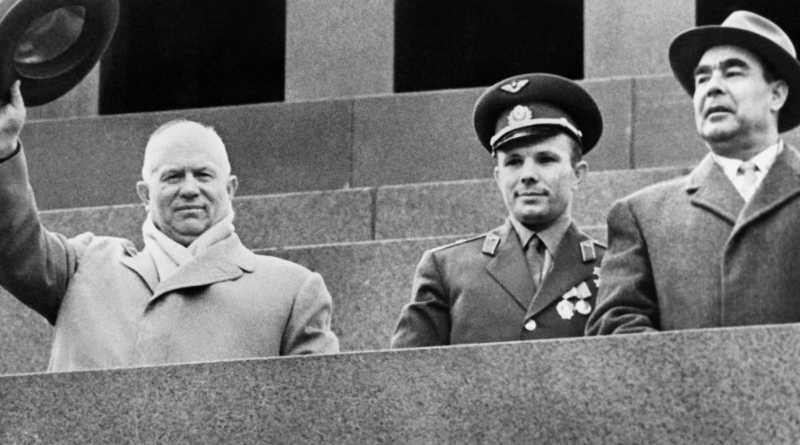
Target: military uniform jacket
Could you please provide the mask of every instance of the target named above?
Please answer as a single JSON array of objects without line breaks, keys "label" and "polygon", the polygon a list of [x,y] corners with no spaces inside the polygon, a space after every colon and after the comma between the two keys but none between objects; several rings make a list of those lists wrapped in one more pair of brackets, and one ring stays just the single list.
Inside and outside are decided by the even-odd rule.
[{"label": "military uniform jacket", "polygon": [[[591,294],[586,300],[592,307],[595,303],[597,272],[605,248],[592,240],[572,223],[565,233],[553,256],[553,265],[534,295],[534,286],[521,245],[511,223],[507,221],[504,225],[482,236],[425,252],[415,272],[411,302],[404,307],[391,342],[393,348],[543,339],[576,336],[582,336],[587,317],[576,312],[570,320],[562,318],[555,309],[563,295],[578,287],[588,288]],[[586,261],[580,245],[583,241],[586,252]],[[569,301],[574,303],[579,300],[573,296]]]},{"label": "military uniform jacket", "polygon": [[23,151],[0,165],[0,284],[21,301],[38,312],[55,326],[49,370],[58,371],[218,360],[338,351],[338,340],[330,330],[331,298],[321,277],[298,265],[276,258],[257,255],[244,247],[236,234],[210,247],[160,283],[155,265],[147,250],[138,253],[131,242],[123,239],[84,234],[71,239],[49,232],[41,226],[28,180]]},{"label": "military uniform jacket", "polygon": [[800,274],[796,271],[800,260],[800,155],[792,148],[785,145],[747,205],[718,165],[709,154],[688,176],[649,187],[615,203],[608,216],[609,246],[602,268],[602,282],[597,310],[591,315],[587,330],[588,334],[603,334],[780,323],[800,322]]}]

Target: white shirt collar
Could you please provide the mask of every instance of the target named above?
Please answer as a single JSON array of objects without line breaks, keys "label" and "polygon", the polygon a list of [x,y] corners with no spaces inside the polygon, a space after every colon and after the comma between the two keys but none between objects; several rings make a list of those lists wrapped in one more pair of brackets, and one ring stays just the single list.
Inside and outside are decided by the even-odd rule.
[{"label": "white shirt collar", "polygon": [[[778,143],[774,144],[748,160],[755,164],[759,168],[756,172],[756,184],[754,189],[758,188],[777,157],[783,151],[784,143],[782,139],[779,139]],[[712,158],[723,170],[725,174],[742,196],[748,200],[740,186],[741,182],[739,181],[738,174],[739,168],[744,161],[736,159],[720,156],[712,152]]]}]

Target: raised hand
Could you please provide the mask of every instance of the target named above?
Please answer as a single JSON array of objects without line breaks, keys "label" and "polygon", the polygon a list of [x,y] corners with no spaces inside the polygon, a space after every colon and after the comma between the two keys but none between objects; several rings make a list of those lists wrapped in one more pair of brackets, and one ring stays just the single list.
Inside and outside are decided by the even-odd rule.
[{"label": "raised hand", "polygon": [[20,90],[20,81],[16,80],[12,85],[10,89],[10,102],[3,103],[0,109],[0,159],[5,159],[13,153],[17,146],[20,134],[22,130],[26,117],[26,110]]}]

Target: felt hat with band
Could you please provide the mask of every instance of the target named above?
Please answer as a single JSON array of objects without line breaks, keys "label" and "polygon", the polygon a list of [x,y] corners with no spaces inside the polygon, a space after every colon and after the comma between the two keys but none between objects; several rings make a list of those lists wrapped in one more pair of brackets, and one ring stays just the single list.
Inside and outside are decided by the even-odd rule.
[{"label": "felt hat with band", "polygon": [[507,142],[530,135],[535,127],[545,126],[556,127],[580,141],[583,154],[589,152],[597,143],[602,133],[602,117],[596,103],[586,90],[573,81],[556,75],[540,73],[531,73],[508,78],[488,88],[481,96],[476,103],[473,117],[475,130],[482,145],[492,154]]},{"label": "felt hat with band", "polygon": [[788,131],[800,124],[800,67],[795,48],[788,36],[776,24],[761,16],[747,11],[735,11],[720,25],[703,26],[688,30],[678,35],[672,42],[669,49],[669,58],[671,67],[676,78],[689,94],[693,95],[695,90],[694,71],[705,52],[713,47],[725,45],[737,46],[753,52],[772,68],[778,77],[786,82],[789,88],[789,93],[786,101],[779,113],[778,130],[782,132]]},{"label": "felt hat with band", "polygon": [[115,30],[119,14],[118,0],[1,0],[0,5],[0,93],[4,100],[8,100],[9,88],[14,81],[21,80],[21,91],[27,106],[41,105],[57,99],[72,89],[89,73],[100,58],[110,42]]}]

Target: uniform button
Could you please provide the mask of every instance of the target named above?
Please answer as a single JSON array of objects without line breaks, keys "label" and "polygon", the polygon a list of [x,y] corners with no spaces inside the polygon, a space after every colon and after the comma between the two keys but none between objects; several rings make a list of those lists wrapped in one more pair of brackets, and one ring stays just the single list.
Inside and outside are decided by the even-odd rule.
[{"label": "uniform button", "polygon": [[532,331],[536,329],[537,325],[535,321],[533,320],[528,320],[530,321],[526,322],[524,326],[527,331]]}]

